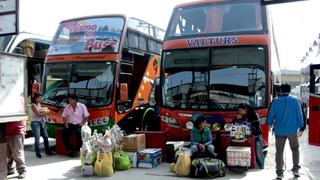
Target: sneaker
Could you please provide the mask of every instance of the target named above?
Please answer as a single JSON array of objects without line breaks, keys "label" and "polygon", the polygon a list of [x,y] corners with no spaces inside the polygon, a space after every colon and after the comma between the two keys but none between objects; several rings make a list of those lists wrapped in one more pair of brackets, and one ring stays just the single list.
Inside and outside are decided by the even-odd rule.
[{"label": "sneaker", "polygon": [[300,177],[300,173],[297,171],[293,171],[294,178],[295,177],[297,177],[295,178]]},{"label": "sneaker", "polygon": [[55,155],[55,153],[51,151],[46,151],[46,155],[50,155],[48,156],[52,155]]},{"label": "sneaker", "polygon": [[11,175],[16,173],[13,171],[7,171],[7,175]]},{"label": "sneaker", "polygon": [[284,176],[283,174],[279,174],[279,176],[278,174],[276,180],[281,180],[285,177]]},{"label": "sneaker", "polygon": [[36,155],[38,158],[42,158],[42,157],[41,153],[36,153]]},{"label": "sneaker", "polygon": [[24,173],[19,174],[18,179],[25,179],[26,177],[26,172],[22,172]]}]

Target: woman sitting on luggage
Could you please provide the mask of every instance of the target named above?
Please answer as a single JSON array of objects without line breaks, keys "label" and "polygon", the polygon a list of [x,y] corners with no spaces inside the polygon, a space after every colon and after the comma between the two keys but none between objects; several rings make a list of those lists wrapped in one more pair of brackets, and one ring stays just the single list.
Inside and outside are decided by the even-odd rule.
[{"label": "woman sitting on luggage", "polygon": [[251,127],[252,135],[255,136],[255,148],[256,164],[257,164],[259,169],[264,169],[264,156],[263,151],[262,136],[262,132],[258,115],[257,114],[254,109],[250,105],[246,104],[240,104],[238,107],[238,109],[239,113],[237,117],[237,121],[242,120],[246,121],[246,122],[250,123]]},{"label": "woman sitting on luggage", "polygon": [[202,116],[199,116],[194,123],[194,127],[192,129],[190,134],[191,138],[191,150],[193,155],[196,155],[194,154],[200,152],[203,153],[208,152],[215,156],[216,155],[214,152],[214,147],[212,144],[212,139],[211,130],[207,127],[206,118]]}]

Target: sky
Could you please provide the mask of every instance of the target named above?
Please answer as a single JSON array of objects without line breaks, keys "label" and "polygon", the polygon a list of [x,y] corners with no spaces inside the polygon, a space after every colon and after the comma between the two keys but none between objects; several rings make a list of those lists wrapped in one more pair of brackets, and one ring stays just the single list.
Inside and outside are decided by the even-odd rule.
[{"label": "sky", "polygon": [[[141,19],[160,27],[165,30],[167,26],[170,16],[175,5],[185,2],[189,2],[191,0],[91,0],[87,1],[83,0],[20,0],[20,31],[24,31],[48,36],[52,37],[57,28],[60,21],[67,19],[91,15],[108,14],[123,14]],[[308,1],[281,4],[277,5],[271,5],[269,8],[274,25],[275,33],[280,59],[281,69],[294,70],[300,70],[301,66],[301,60],[315,39],[319,36],[320,30],[320,0],[306,0]]]}]

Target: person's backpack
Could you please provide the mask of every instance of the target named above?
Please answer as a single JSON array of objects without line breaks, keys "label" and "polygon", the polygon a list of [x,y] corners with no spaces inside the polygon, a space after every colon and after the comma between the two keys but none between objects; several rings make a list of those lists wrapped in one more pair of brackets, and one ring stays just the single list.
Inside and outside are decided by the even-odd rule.
[{"label": "person's backpack", "polygon": [[209,178],[218,177],[224,177],[226,172],[225,165],[220,159],[210,158],[197,158],[193,160],[191,164],[190,173],[191,177],[200,177],[198,178],[207,177],[211,177]]}]

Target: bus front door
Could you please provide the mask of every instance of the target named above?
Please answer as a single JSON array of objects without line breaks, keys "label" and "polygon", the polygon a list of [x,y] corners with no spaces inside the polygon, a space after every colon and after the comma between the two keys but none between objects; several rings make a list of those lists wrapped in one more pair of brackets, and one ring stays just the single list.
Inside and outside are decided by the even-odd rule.
[{"label": "bus front door", "polygon": [[309,104],[309,144],[313,145],[320,146],[320,95],[320,64],[316,64],[314,65],[310,65],[310,75]]}]

